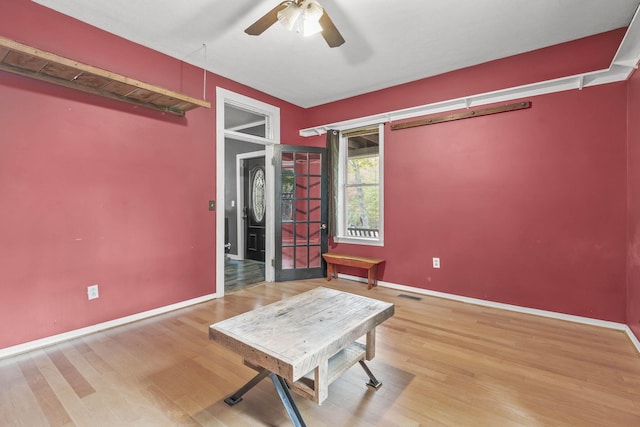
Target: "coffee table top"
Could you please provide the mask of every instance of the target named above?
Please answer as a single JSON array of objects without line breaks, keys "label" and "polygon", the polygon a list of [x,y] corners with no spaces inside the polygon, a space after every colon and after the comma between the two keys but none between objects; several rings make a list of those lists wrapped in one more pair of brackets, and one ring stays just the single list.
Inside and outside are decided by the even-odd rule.
[{"label": "coffee table top", "polygon": [[211,325],[209,331],[210,338],[231,349],[248,361],[271,371],[290,381],[296,381],[316,367],[322,360],[327,359],[371,330],[394,314],[394,304],[362,296],[323,287],[319,287],[314,289],[253,310]]}]

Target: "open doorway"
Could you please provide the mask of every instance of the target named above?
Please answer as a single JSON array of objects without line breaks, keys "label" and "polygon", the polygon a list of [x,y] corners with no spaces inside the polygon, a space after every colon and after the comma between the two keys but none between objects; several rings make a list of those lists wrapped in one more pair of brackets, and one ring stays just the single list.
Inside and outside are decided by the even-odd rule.
[{"label": "open doorway", "polygon": [[225,293],[234,292],[265,280],[266,238],[266,222],[270,220],[266,211],[266,196],[265,151],[263,145],[226,138],[225,143],[225,196],[227,200],[225,207],[225,250],[224,281]]},{"label": "open doorway", "polygon": [[[216,194],[218,210],[216,221],[217,240],[216,245],[216,294],[220,296],[238,290],[255,281],[274,281],[273,261],[274,255],[274,207],[273,168],[264,166],[270,165],[273,157],[273,146],[280,143],[280,121],[278,108],[217,87],[217,142],[216,146],[217,166],[216,180],[217,184]],[[261,168],[250,167],[245,176],[243,165],[250,159],[256,159],[263,164]],[[247,256],[248,249],[261,254],[258,260],[254,255]],[[254,226],[249,231],[247,226]]]}]

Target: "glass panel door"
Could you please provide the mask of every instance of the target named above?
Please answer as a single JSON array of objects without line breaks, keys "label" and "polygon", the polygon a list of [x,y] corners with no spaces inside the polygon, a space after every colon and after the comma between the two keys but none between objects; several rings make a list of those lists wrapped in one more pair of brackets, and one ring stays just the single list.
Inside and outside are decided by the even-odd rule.
[{"label": "glass panel door", "polygon": [[326,180],[326,152],[325,148],[278,145],[275,148],[276,233],[275,280],[279,281],[323,277],[324,273],[321,253],[327,252],[327,240],[326,223],[327,219]]}]

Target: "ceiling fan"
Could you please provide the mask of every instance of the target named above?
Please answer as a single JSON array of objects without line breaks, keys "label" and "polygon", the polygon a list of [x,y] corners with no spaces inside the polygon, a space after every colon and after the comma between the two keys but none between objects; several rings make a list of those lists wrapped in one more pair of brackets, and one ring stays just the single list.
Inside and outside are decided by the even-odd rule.
[{"label": "ceiling fan", "polygon": [[314,0],[286,0],[281,3],[263,16],[250,26],[244,30],[246,34],[253,35],[259,35],[279,20],[287,29],[299,32],[306,36],[320,32],[327,43],[331,48],[341,46],[345,41],[324,9],[319,3]]}]

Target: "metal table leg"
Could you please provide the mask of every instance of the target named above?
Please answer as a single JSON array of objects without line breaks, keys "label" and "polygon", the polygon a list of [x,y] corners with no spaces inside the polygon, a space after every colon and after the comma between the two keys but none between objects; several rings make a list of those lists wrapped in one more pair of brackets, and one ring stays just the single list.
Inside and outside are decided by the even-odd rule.
[{"label": "metal table leg", "polygon": [[268,373],[285,408],[292,422],[295,427],[306,427],[306,426],[289,390],[289,388],[285,380],[281,377],[273,373]]},{"label": "metal table leg", "polygon": [[242,401],[242,396],[269,375],[279,396],[289,416],[295,427],[306,427],[306,426],[289,390],[289,386],[283,378],[265,369],[263,369],[252,379],[230,396],[224,399],[224,402],[231,406],[232,406]]},{"label": "metal table leg", "polygon": [[370,380],[367,384],[369,386],[377,389],[378,388],[383,384],[375,378],[375,377],[366,364],[363,360],[358,361],[362,367],[367,375],[369,376]]},{"label": "metal table leg", "polygon": [[242,396],[256,385],[270,374],[270,371],[264,369],[257,374],[257,375],[238,390],[232,395],[224,399],[224,402],[231,406],[232,406],[242,401]]}]

